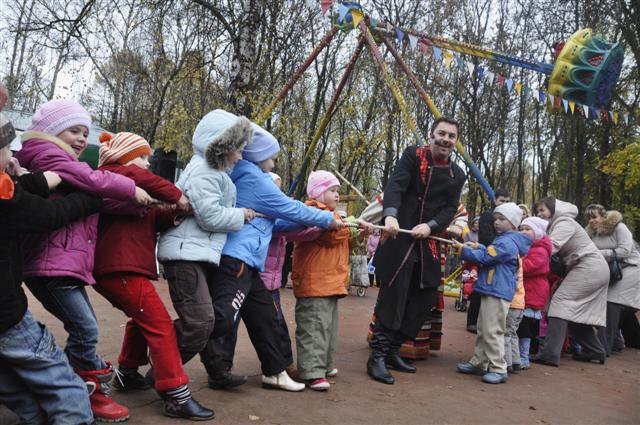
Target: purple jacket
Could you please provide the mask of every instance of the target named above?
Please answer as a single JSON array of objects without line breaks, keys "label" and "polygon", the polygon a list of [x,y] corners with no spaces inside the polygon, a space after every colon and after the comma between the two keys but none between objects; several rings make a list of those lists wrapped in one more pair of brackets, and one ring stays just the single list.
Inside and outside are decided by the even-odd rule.
[{"label": "purple jacket", "polygon": [[381,237],[380,232],[376,231],[376,232],[372,234],[368,237],[367,244],[367,258],[371,258],[373,257],[375,253]]},{"label": "purple jacket", "polygon": [[276,290],[281,287],[282,273],[282,269],[285,261],[286,245],[286,241],[304,241],[316,239],[321,233],[323,229],[315,227],[311,227],[299,232],[283,233],[274,233],[270,242],[264,267],[264,271],[259,274],[267,290],[272,291]]},{"label": "purple jacket", "polygon": [[[32,171],[52,171],[58,174],[62,180],[61,186],[52,194],[52,198],[61,197],[68,191],[81,190],[102,198],[107,197],[122,201],[132,200],[135,193],[135,183],[129,178],[109,172],[92,170],[89,165],[78,160],[73,150],[58,138],[38,132],[28,131],[23,134],[23,147],[16,155],[21,165]],[[88,284],[95,284],[92,274],[98,221],[98,213],[74,222],[57,231],[30,235],[23,239],[24,277],[59,276],[67,276],[76,278]]]}]

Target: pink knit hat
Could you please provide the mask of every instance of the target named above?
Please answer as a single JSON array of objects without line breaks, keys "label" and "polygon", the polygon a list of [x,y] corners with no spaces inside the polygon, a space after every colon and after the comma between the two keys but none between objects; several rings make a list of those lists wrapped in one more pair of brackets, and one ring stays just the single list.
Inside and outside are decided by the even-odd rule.
[{"label": "pink knit hat", "polygon": [[39,131],[43,133],[55,136],[74,126],[81,125],[89,129],[91,128],[91,118],[86,109],[76,102],[71,100],[52,100],[40,106],[40,107],[32,117],[32,121],[27,130]]},{"label": "pink knit hat", "polygon": [[327,171],[321,170],[313,171],[309,176],[307,184],[307,195],[311,198],[315,199],[319,198],[322,194],[330,188],[334,186],[340,186],[339,180],[331,173]]},{"label": "pink knit hat", "polygon": [[542,238],[546,234],[546,230],[548,225],[547,221],[538,217],[528,217],[522,221],[521,226],[527,226],[531,228],[534,232],[536,240]]}]

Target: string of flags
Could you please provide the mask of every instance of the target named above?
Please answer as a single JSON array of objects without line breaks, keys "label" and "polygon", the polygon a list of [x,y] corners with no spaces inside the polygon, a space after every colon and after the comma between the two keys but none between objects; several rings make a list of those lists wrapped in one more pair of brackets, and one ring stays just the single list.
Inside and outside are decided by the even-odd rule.
[{"label": "string of flags", "polygon": [[[555,96],[545,91],[542,87],[535,88],[500,73],[494,72],[486,66],[463,60],[461,55],[439,47],[433,44],[430,40],[419,37],[389,23],[385,23],[385,28],[395,35],[397,43],[408,43],[412,49],[418,49],[424,55],[431,54],[449,70],[461,70],[491,86],[496,82],[501,90],[505,90],[510,95],[524,96],[536,102],[549,105],[553,110],[562,111],[566,114],[579,115],[587,119],[595,119],[600,118],[605,122],[612,122],[615,126],[622,122],[626,125],[640,122],[640,114],[637,118],[629,112],[617,110],[609,110],[605,108],[597,108],[565,99],[559,96]],[[353,27],[355,28],[364,17],[363,13],[338,3],[338,19],[343,22],[347,14],[351,12]],[[321,0],[321,9],[324,16],[333,6],[334,0]],[[369,18],[370,25],[374,28],[381,26],[379,21],[373,18]]]}]

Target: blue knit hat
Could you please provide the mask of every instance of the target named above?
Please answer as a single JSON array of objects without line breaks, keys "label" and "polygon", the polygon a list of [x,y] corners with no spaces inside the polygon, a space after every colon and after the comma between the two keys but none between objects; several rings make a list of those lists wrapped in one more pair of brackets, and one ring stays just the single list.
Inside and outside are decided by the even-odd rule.
[{"label": "blue knit hat", "polygon": [[254,163],[258,163],[273,157],[280,151],[280,146],[276,138],[266,130],[254,123],[251,124],[254,130],[252,141],[245,147],[242,154],[244,159]]}]

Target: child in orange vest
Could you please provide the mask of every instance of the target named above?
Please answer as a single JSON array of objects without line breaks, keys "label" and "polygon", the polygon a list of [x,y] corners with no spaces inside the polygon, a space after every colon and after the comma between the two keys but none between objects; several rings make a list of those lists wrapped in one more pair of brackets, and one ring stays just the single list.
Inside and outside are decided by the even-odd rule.
[{"label": "child in orange vest", "polygon": [[[292,277],[294,294],[297,300],[295,309],[296,329],[297,362],[300,378],[306,380],[311,389],[324,392],[331,386],[326,378],[336,376],[338,372],[333,366],[333,354],[335,350],[338,330],[338,316],[337,301],[348,294],[347,287],[349,272],[349,242],[352,236],[350,229],[342,228],[338,230],[321,232],[316,239],[295,243],[293,254]],[[322,170],[310,173],[307,185],[307,192],[309,199],[305,204],[323,210],[334,211],[338,203],[340,183],[333,174]],[[370,224],[362,220],[352,220],[370,230]],[[335,220],[340,220],[339,216],[334,212]]]}]

